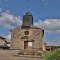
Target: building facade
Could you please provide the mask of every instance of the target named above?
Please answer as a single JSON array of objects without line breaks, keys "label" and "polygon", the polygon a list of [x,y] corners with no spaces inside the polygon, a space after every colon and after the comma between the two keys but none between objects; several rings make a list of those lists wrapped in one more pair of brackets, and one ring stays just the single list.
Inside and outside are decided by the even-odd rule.
[{"label": "building facade", "polygon": [[0,36],[0,46],[3,46],[7,45],[7,42],[4,37]]},{"label": "building facade", "polygon": [[43,41],[42,38],[43,40],[44,30],[42,30],[42,29],[37,27],[33,25],[33,17],[31,13],[29,12],[27,12],[23,17],[23,21],[22,26],[19,26],[13,29],[11,33],[11,46],[10,44],[12,50],[13,49],[20,49],[24,50],[25,49],[30,49],[28,48],[32,49],[41,50],[43,49],[42,44]]}]

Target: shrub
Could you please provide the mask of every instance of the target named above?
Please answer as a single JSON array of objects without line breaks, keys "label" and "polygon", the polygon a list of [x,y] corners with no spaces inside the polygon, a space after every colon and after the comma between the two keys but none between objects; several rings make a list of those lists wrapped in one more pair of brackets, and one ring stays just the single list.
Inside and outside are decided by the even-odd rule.
[{"label": "shrub", "polygon": [[56,49],[51,52],[43,54],[45,55],[45,59],[48,60],[60,60],[60,48]]},{"label": "shrub", "polygon": [[16,54],[20,55],[24,55],[24,52],[22,51],[20,51]]},{"label": "shrub", "polygon": [[42,52],[37,52],[36,55],[38,56],[42,56]]}]

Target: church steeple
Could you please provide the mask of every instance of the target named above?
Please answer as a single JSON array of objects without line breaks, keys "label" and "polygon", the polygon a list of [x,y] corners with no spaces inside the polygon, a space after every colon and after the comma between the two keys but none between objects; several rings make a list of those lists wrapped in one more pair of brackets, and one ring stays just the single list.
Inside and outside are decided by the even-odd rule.
[{"label": "church steeple", "polygon": [[33,16],[32,15],[29,11],[27,12],[26,13],[23,17],[23,22],[22,26],[29,26],[33,25]]},{"label": "church steeple", "polygon": [[25,13],[27,14],[25,15],[32,15],[29,11]]}]

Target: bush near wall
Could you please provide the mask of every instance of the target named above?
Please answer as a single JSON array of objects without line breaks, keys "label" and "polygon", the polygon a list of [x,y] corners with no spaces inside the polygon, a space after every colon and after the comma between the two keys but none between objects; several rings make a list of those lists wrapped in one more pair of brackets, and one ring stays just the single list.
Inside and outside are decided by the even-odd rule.
[{"label": "bush near wall", "polygon": [[44,54],[45,60],[60,60],[60,48],[56,49],[51,52],[45,52]]}]

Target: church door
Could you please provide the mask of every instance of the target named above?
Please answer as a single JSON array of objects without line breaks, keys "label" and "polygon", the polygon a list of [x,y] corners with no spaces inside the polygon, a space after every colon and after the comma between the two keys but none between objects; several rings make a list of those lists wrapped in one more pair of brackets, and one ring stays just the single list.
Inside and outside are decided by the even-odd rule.
[{"label": "church door", "polygon": [[24,49],[26,49],[28,47],[32,47],[32,42],[30,41],[24,41]]},{"label": "church door", "polygon": [[28,46],[28,41],[24,41],[24,48],[25,50]]}]

